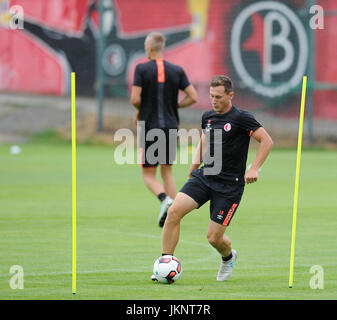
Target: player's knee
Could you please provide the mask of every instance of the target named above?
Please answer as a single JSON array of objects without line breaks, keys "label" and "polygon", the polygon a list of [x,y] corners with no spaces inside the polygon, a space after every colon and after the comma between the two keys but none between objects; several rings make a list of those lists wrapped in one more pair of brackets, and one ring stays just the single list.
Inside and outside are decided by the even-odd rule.
[{"label": "player's knee", "polygon": [[221,234],[217,233],[218,232],[213,232],[209,231],[207,234],[207,239],[210,244],[214,247],[218,247],[221,244],[223,244],[224,240]]},{"label": "player's knee", "polygon": [[179,210],[175,207],[177,206],[171,205],[173,206],[169,207],[166,220],[169,223],[179,223],[181,219],[180,217]]},{"label": "player's knee", "polygon": [[214,247],[216,247],[219,242],[219,237],[214,233],[209,232],[208,234],[207,232],[207,239],[210,244]]}]

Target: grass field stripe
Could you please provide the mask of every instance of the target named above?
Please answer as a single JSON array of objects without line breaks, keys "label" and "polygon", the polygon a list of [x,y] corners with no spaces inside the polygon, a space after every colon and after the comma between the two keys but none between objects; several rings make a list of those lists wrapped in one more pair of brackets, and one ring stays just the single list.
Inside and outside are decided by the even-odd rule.
[{"label": "grass field stripe", "polygon": [[292,231],[291,248],[290,264],[289,281],[289,288],[292,288],[293,283],[294,263],[295,248],[296,228],[296,224],[298,204],[298,197],[299,181],[300,167],[301,153],[302,145],[303,123],[304,117],[305,101],[306,91],[307,77],[303,76],[302,88],[301,103],[300,115],[299,130],[298,136],[297,157],[296,165],[295,188],[294,192],[293,215]]},{"label": "grass field stripe", "polygon": [[75,74],[73,71],[71,74],[71,103],[72,125],[72,293],[76,295],[76,102],[75,79]]}]

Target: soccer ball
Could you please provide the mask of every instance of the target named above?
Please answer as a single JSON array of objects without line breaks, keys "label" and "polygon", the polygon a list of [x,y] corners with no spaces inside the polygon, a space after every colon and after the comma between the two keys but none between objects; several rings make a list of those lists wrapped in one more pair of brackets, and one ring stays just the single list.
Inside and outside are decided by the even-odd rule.
[{"label": "soccer ball", "polygon": [[160,257],[155,261],[153,269],[153,273],[158,281],[164,283],[172,284],[174,282],[178,280],[181,275],[182,271],[182,266],[179,260],[179,259],[174,256],[170,255],[165,255]]}]

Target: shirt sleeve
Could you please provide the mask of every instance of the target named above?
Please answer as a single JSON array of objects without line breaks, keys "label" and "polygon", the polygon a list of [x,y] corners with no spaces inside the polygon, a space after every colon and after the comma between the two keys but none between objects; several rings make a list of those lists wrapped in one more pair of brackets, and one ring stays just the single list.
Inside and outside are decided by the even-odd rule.
[{"label": "shirt sleeve", "polygon": [[206,124],[207,120],[205,118],[205,113],[203,113],[201,119],[201,128],[203,133],[206,134],[206,129],[205,131],[206,127]]},{"label": "shirt sleeve", "polygon": [[180,78],[179,85],[179,89],[184,90],[188,85],[189,87],[190,83],[183,69],[181,67]]},{"label": "shirt sleeve", "polygon": [[246,131],[249,136],[250,136],[259,128],[263,126],[255,119],[255,118],[252,114],[246,111],[243,111],[241,115],[241,125],[244,131]]},{"label": "shirt sleeve", "polygon": [[205,129],[204,118],[204,114],[203,112],[201,119],[201,128],[204,129]]},{"label": "shirt sleeve", "polygon": [[134,80],[133,85],[136,86],[143,87],[143,79],[141,70],[141,66],[139,63],[136,67],[134,75]]}]

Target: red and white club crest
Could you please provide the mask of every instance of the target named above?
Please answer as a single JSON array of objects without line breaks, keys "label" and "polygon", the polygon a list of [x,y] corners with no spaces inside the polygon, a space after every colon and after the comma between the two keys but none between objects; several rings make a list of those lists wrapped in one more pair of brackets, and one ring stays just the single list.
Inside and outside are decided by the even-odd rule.
[{"label": "red and white club crest", "polygon": [[224,126],[224,130],[227,132],[231,130],[231,124],[230,123],[226,123]]}]

